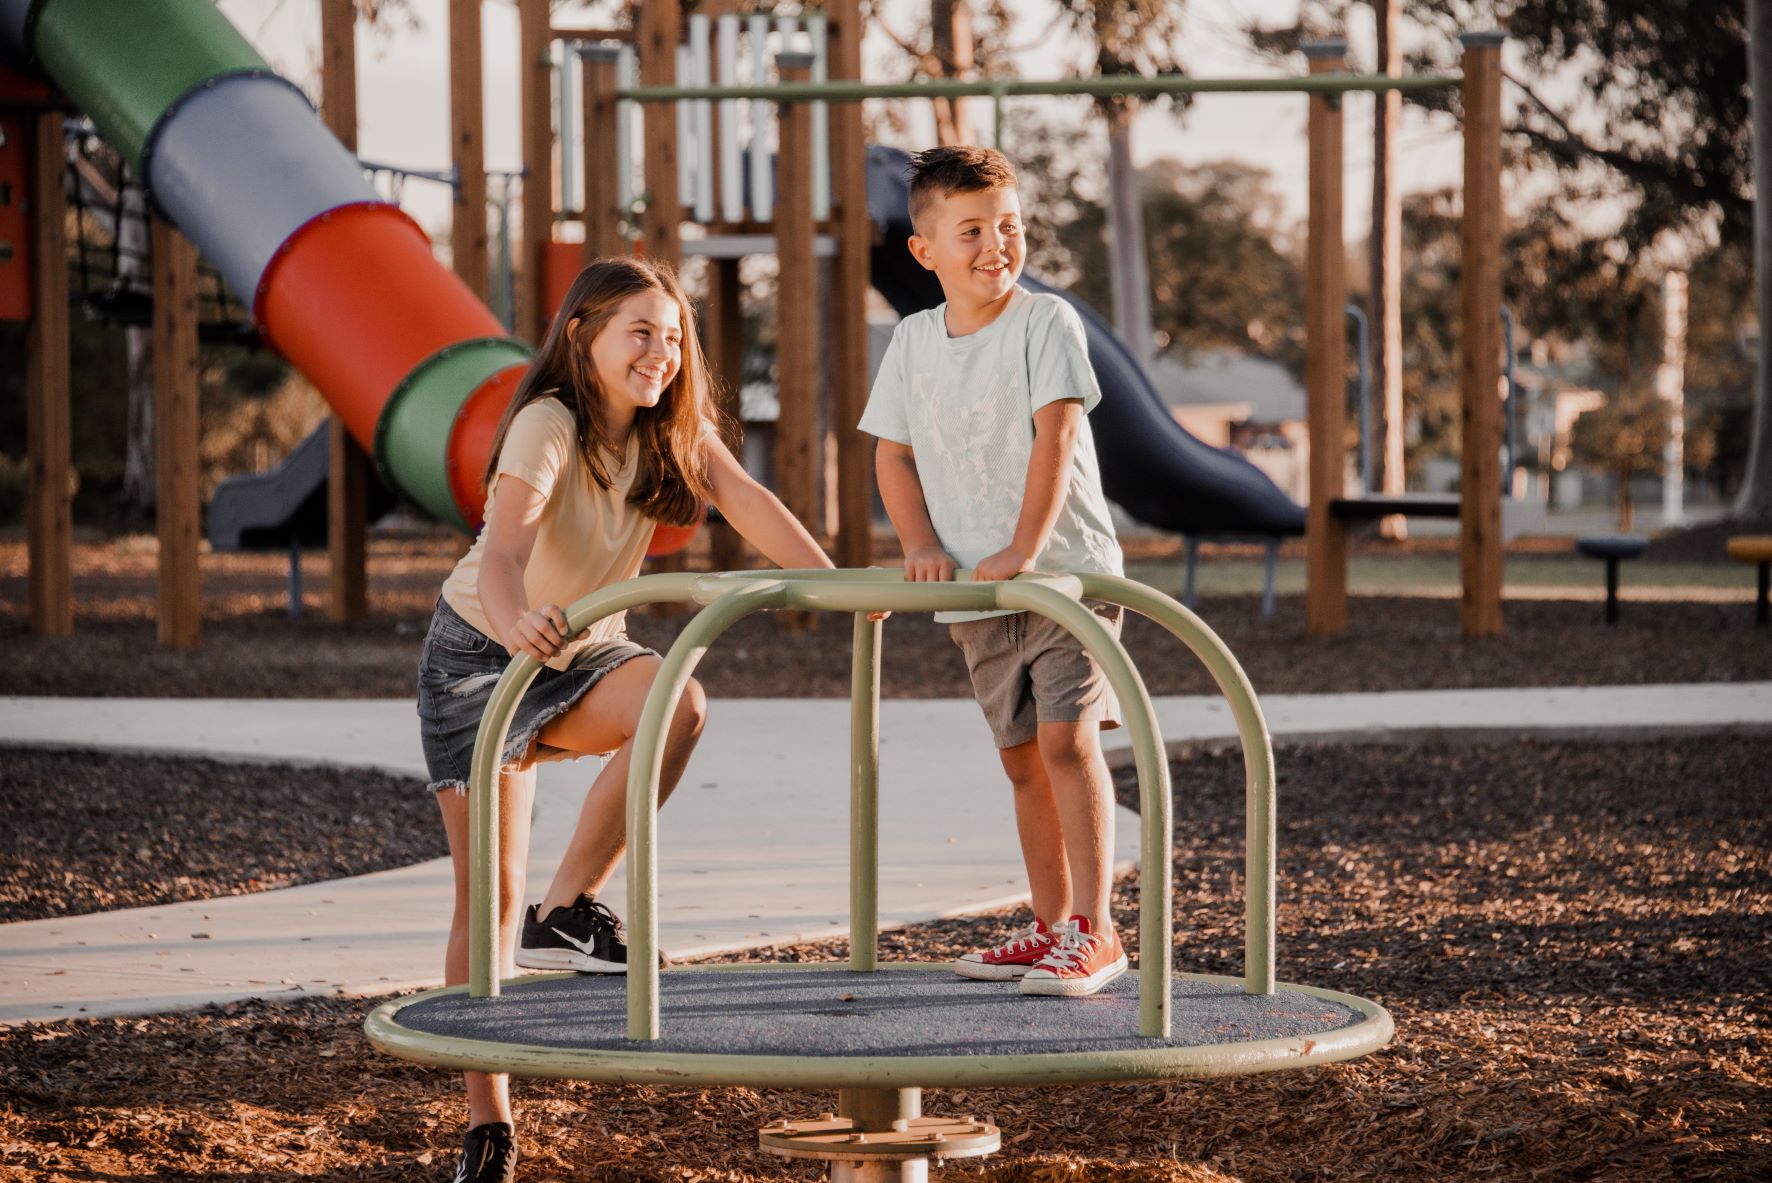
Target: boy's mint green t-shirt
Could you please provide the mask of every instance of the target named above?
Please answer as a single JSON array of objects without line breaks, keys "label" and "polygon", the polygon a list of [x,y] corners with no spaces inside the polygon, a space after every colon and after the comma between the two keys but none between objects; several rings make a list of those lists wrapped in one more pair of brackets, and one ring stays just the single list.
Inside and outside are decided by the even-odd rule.
[{"label": "boy's mint green t-shirt", "polygon": [[[1062,298],[1016,288],[1005,311],[987,327],[965,337],[949,337],[945,324],[945,304],[901,320],[883,358],[859,427],[863,432],[911,447],[933,526],[945,550],[963,567],[970,567],[1011,544],[1026,488],[1036,409],[1062,399],[1081,399],[1087,413],[1102,397],[1088,358],[1086,337],[1080,317]],[[1058,518],[1034,565],[1038,570],[1122,573],[1122,558],[1103,493],[1092,435],[1085,416],[1074,447]],[[995,613],[939,613],[940,622],[976,619]]]}]

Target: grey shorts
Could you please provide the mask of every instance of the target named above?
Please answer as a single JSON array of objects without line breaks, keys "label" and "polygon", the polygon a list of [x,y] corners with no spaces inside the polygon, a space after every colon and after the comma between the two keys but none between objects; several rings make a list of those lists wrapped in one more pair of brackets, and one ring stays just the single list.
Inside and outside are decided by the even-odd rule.
[{"label": "grey shorts", "polygon": [[[1015,747],[1036,739],[1038,723],[1098,721],[1105,730],[1122,725],[1118,701],[1108,684],[1105,673],[1072,633],[1055,621],[1035,613],[1023,612],[949,625],[950,635],[965,656],[976,695],[999,750]],[[1120,633],[1122,610],[1116,606],[1092,603],[1087,605],[1116,638]]]},{"label": "grey shorts", "polygon": [[[478,729],[496,683],[512,659],[504,647],[460,617],[445,601],[439,599],[420,653],[417,706],[431,791],[451,788],[466,792]],[[543,666],[516,707],[501,757],[501,769],[530,759],[543,761],[580,755],[534,743],[541,728],[572,707],[606,675],[629,660],[657,653],[621,637],[585,646],[564,672]]]}]

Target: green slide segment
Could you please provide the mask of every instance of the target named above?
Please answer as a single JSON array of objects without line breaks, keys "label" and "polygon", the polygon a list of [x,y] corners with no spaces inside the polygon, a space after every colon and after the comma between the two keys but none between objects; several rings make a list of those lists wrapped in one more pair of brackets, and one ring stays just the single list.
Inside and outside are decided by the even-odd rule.
[{"label": "green slide segment", "polygon": [[247,70],[270,71],[266,62],[212,3],[171,3],[166,0],[46,0],[33,11],[31,46],[46,72],[91,117],[105,139],[120,151],[130,167],[140,170],[147,137],[169,106],[197,85],[219,75]]},{"label": "green slide segment", "polygon": [[376,424],[375,459],[393,484],[433,515],[465,531],[470,529],[455,503],[446,470],[449,436],[459,410],[476,388],[493,375],[512,366],[528,364],[530,348],[512,338],[481,338],[450,346],[426,358],[396,387]]}]

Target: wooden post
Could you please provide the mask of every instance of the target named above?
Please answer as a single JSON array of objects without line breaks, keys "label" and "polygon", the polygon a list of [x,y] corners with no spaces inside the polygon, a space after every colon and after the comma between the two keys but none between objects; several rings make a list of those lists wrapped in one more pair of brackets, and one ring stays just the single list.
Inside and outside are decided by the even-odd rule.
[{"label": "wooden post", "polygon": [[159,548],[158,643],[168,647],[194,647],[200,638],[201,612],[199,566],[199,418],[196,250],[171,224],[156,215],[152,219],[153,314],[155,386],[156,517]]},{"label": "wooden post", "polygon": [[32,121],[31,201],[33,310],[27,329],[27,445],[29,472],[28,544],[28,592],[31,628],[38,635],[67,636],[73,632],[71,565],[71,423],[68,265],[66,245],[65,148],[62,111],[40,112]]},{"label": "wooden post", "polygon": [[[1376,461],[1376,491],[1392,497],[1405,492],[1401,285],[1401,189],[1396,183],[1396,143],[1401,124],[1402,92],[1388,89],[1375,95],[1373,181],[1371,227],[1369,237],[1372,393],[1376,404],[1370,427],[1377,437],[1369,442]],[[1400,34],[1402,0],[1373,0],[1379,73],[1394,76],[1402,74]],[[1407,537],[1407,519],[1401,514],[1381,520],[1381,531],[1386,538],[1401,539]]]},{"label": "wooden post", "polygon": [[[674,106],[666,104],[644,104],[644,159],[645,209],[642,219],[643,248],[646,257],[678,267],[681,254],[680,227],[682,208],[678,187],[678,165]],[[675,54],[680,37],[679,0],[657,0],[640,6],[637,37],[641,85],[675,85]]]},{"label": "wooden post", "polygon": [[1461,467],[1461,626],[1466,638],[1499,635],[1502,630],[1501,597],[1502,571],[1500,500],[1501,397],[1500,392],[1501,87],[1500,54],[1505,35],[1496,31],[1463,35],[1464,209],[1461,230],[1460,292],[1461,296],[1460,367],[1462,444]]},{"label": "wooden post", "polygon": [[[742,446],[742,428],[739,423],[741,390],[743,379],[743,313],[738,259],[710,259],[708,263],[709,291],[702,326],[705,353],[716,387],[716,395],[733,429],[725,442],[737,453]],[[734,570],[745,566],[745,544],[730,524],[720,524],[710,529],[711,563],[715,570]]]},{"label": "wooden post", "polygon": [[[841,567],[864,568],[871,562],[873,472],[871,441],[857,429],[868,395],[868,328],[865,297],[870,283],[871,224],[866,203],[866,151],[862,103],[842,103],[831,105],[831,169],[835,200],[834,230],[837,241],[832,298],[834,378],[833,415],[837,444],[838,488],[838,527],[835,562]],[[859,0],[839,0],[831,9],[835,33],[831,51],[830,78],[861,79],[861,24]]]},{"label": "wooden post", "polygon": [[[1347,549],[1344,525],[1330,513],[1330,500],[1344,495],[1346,371],[1344,312],[1346,282],[1343,237],[1343,135],[1340,96],[1314,94],[1309,100],[1308,238],[1305,281],[1309,460],[1309,497],[1306,533],[1306,627],[1311,636],[1343,633],[1347,624]],[[1303,47],[1311,73],[1340,72],[1345,66],[1346,42],[1340,39],[1308,42]]]},{"label": "wooden post", "polygon": [[482,301],[489,297],[489,275],[486,180],[484,159],[483,74],[481,0],[449,0],[451,158],[456,175],[451,241],[454,270]]},{"label": "wooden post", "polygon": [[617,130],[618,106],[616,95],[619,83],[618,68],[620,49],[616,46],[597,45],[581,49],[580,56],[585,73],[583,179],[585,240],[585,261],[628,253],[628,243],[620,227],[625,211],[620,208],[619,177],[616,161],[619,139]]},{"label": "wooden post", "polygon": [[[776,428],[776,492],[786,506],[814,535],[820,534],[819,490],[822,465],[817,400],[817,273],[814,256],[814,225],[811,200],[811,107],[803,102],[780,106],[775,225],[779,271],[777,287],[777,369],[779,415]],[[813,58],[806,53],[782,53],[776,58],[782,82],[809,82]]]},{"label": "wooden post", "polygon": [[[347,432],[341,420],[334,415],[329,422],[328,537],[329,570],[327,615],[334,621],[360,620],[367,613],[367,497],[371,476],[369,456]],[[321,114],[326,125],[345,147],[355,153],[357,144],[355,0],[321,0],[322,97]]]},{"label": "wooden post", "polygon": [[550,17],[548,0],[518,0],[519,38],[519,77],[524,176],[523,184],[521,253],[516,288],[516,334],[534,343],[540,342],[554,311],[546,306],[545,253],[552,238],[554,217],[552,71],[550,52]]}]

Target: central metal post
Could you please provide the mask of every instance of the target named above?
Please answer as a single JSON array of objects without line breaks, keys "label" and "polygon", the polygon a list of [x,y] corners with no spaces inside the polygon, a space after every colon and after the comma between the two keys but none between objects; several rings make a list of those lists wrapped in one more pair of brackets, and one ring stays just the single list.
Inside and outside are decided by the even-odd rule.
[{"label": "central metal post", "polygon": [[[838,1091],[838,1116],[849,1118],[857,1131],[865,1133],[888,1132],[922,1116],[921,1088],[846,1088]],[[927,1183],[929,1159],[920,1157],[894,1161],[832,1161],[830,1183]]]}]

